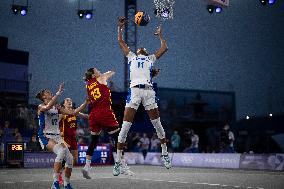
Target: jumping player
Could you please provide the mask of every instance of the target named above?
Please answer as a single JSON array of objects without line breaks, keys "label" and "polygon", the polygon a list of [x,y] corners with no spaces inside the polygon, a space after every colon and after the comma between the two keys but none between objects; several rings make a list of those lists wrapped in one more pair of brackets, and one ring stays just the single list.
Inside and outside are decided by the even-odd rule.
[{"label": "jumping player", "polygon": [[53,151],[56,155],[54,166],[53,181],[52,189],[58,189],[60,188],[58,180],[58,176],[61,169],[61,164],[64,159],[66,162],[64,184],[64,189],[73,189],[70,183],[70,179],[73,165],[73,157],[64,142],[60,134],[59,126],[58,122],[59,118],[59,113],[66,115],[76,115],[86,107],[88,102],[87,100],[79,107],[73,111],[67,110],[59,106],[56,102],[57,99],[64,89],[64,84],[62,83],[59,88],[54,97],[49,89],[44,89],[35,96],[43,102],[38,106],[38,110],[37,112],[39,120],[39,131],[38,129],[39,140],[42,148],[46,147],[49,151]]},{"label": "jumping player", "polygon": [[[76,138],[77,122],[77,117],[82,117],[80,118],[88,119],[88,115],[83,113],[79,112],[77,116],[73,115],[64,115],[60,114],[59,117],[59,124],[61,135],[65,143],[69,149],[74,158],[73,164],[77,162],[78,157],[77,144]],[[66,109],[70,111],[74,111],[73,107],[73,103],[71,98],[65,98],[62,105],[64,109]],[[63,181],[62,176],[62,172],[61,170],[59,177],[59,182],[62,183]],[[65,165],[65,161],[63,161],[62,166],[63,168]]]},{"label": "jumping player", "polygon": [[122,31],[126,21],[125,17],[120,17],[118,24],[118,42],[124,54],[128,59],[130,86],[125,108],[123,122],[121,130],[119,134],[117,148],[117,159],[114,166],[113,173],[114,176],[118,176],[121,172],[121,164],[122,150],[126,141],[127,135],[132,123],[136,112],[141,102],[147,112],[161,142],[162,153],[161,158],[166,168],[169,169],[171,166],[171,161],[167,152],[166,139],[165,132],[161,124],[158,108],[156,101],[155,91],[153,90],[152,77],[152,69],[153,63],[163,55],[167,51],[167,47],[166,42],[162,35],[161,28],[159,25],[155,34],[159,37],[161,43],[161,47],[158,51],[151,55],[150,56],[145,48],[139,48],[137,51],[137,55],[130,51],[122,36]]},{"label": "jumping player", "polygon": [[[97,145],[100,133],[103,129],[107,131],[116,140],[117,140],[119,129],[120,131],[119,125],[117,121],[114,113],[111,106],[112,103],[110,90],[107,85],[107,80],[116,72],[110,71],[102,74],[100,71],[95,68],[89,68],[85,73],[86,88],[90,102],[89,124],[91,133],[91,142],[88,147],[86,159],[86,163],[82,171],[83,177],[87,179],[91,179],[90,174],[91,165],[91,161],[94,150]],[[127,172],[124,174],[132,174],[132,173],[125,164],[124,169]]]}]

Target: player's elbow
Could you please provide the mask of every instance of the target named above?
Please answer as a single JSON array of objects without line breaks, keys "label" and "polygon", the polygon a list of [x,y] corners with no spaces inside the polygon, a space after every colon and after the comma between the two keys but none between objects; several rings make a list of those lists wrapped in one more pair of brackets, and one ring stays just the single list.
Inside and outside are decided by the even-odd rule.
[{"label": "player's elbow", "polygon": [[165,52],[169,51],[168,50],[168,47],[166,45],[164,51]]},{"label": "player's elbow", "polygon": [[123,45],[124,42],[122,38],[118,38],[118,42],[120,46]]},{"label": "player's elbow", "polygon": [[162,54],[166,53],[168,51],[168,47],[165,45],[162,49]]}]

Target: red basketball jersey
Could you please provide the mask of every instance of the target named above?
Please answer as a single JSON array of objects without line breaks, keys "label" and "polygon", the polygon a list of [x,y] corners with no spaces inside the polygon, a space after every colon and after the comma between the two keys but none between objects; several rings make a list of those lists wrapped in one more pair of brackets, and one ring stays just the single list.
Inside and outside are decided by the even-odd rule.
[{"label": "red basketball jersey", "polygon": [[68,115],[64,115],[60,121],[59,124],[60,124],[61,132],[63,132],[63,136],[64,138],[67,137],[74,136],[75,138],[76,134],[77,124],[77,120],[76,116]]},{"label": "red basketball jersey", "polygon": [[110,90],[107,85],[101,84],[98,82],[96,78],[92,78],[92,79],[87,81],[86,89],[87,89],[88,96],[91,102],[90,105],[93,110],[93,108],[98,109],[111,109],[111,103],[112,105],[111,96]]}]

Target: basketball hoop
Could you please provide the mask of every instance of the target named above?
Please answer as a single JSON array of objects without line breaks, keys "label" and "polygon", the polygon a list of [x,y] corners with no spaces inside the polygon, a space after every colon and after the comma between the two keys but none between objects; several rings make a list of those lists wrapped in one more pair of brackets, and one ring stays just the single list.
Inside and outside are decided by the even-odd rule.
[{"label": "basketball hoop", "polygon": [[155,7],[155,11],[156,17],[157,17],[163,20],[172,19],[173,19],[173,10],[174,12],[173,6],[175,2],[175,0],[154,0]]}]

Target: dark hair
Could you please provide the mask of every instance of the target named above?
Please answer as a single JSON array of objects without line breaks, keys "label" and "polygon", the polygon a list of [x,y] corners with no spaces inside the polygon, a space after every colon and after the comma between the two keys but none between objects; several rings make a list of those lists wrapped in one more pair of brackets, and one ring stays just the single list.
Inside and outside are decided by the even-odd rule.
[{"label": "dark hair", "polygon": [[151,70],[151,74],[152,78],[156,77],[156,75],[157,77],[160,71],[160,69],[157,69],[155,68]]},{"label": "dark hair", "polygon": [[43,101],[42,97],[44,92],[48,89],[44,89],[36,94],[36,98],[42,101]]},{"label": "dark hair", "polygon": [[140,47],[139,49],[138,47],[138,52],[140,52],[140,54],[147,56],[149,55],[146,49],[142,47]]},{"label": "dark hair", "polygon": [[83,79],[86,81],[90,80],[91,78],[92,80],[92,76],[94,73],[94,68],[89,68],[85,73],[85,77]]}]

